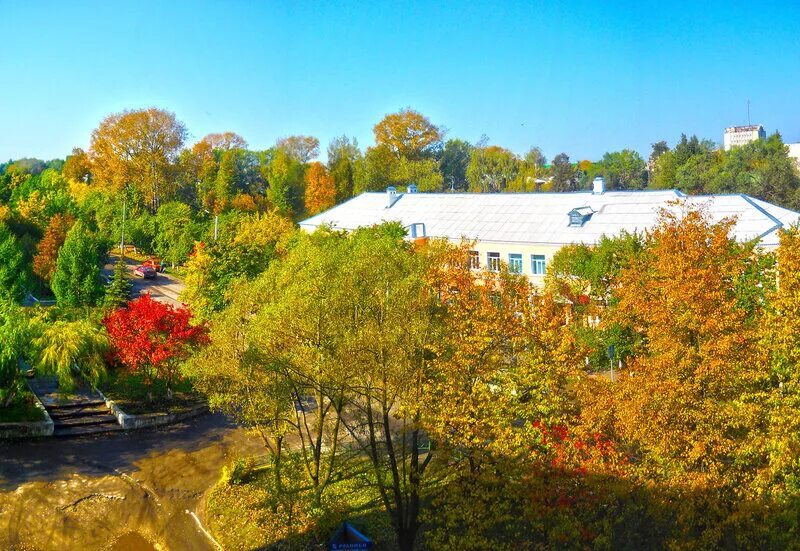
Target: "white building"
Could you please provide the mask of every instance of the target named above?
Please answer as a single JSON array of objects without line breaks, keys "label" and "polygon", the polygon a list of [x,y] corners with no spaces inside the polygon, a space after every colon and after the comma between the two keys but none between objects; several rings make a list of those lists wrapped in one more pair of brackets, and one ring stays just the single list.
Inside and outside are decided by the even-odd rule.
[{"label": "white building", "polygon": [[504,261],[513,269],[529,276],[534,283],[542,283],[548,262],[562,246],[575,243],[596,244],[603,235],[614,236],[624,232],[642,232],[655,226],[661,209],[678,211],[685,206],[705,206],[712,220],[716,222],[728,217],[737,217],[732,233],[739,241],[758,239],[760,248],[774,249],[779,243],[778,230],[800,220],[800,214],[745,195],[686,196],[677,190],[605,191],[602,178],[596,178],[594,191],[566,193],[417,193],[414,185],[404,194],[391,188],[386,192],[364,193],[300,223],[301,228],[311,232],[323,224],[336,229],[351,230],[390,221],[398,222],[408,229],[409,238],[427,237],[448,239],[453,242],[474,241],[472,256],[474,267],[495,269]]},{"label": "white building", "polygon": [[726,151],[735,146],[741,146],[757,140],[766,138],[766,133],[762,125],[748,125],[746,126],[737,126],[726,128],[724,134],[724,139],[723,144]]},{"label": "white building", "polygon": [[792,143],[790,144],[785,144],[788,148],[788,154],[789,158],[793,159],[799,171],[800,169],[800,143]]}]

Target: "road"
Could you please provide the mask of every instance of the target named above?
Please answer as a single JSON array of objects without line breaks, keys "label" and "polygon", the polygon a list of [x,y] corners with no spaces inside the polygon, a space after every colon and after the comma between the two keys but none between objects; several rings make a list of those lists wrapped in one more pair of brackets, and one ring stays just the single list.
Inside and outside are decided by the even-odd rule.
[{"label": "road", "polygon": [[202,532],[191,513],[197,513],[202,523],[202,496],[218,479],[221,467],[237,457],[265,453],[262,443],[231,423],[223,415],[206,415],[172,427],[69,439],[48,438],[35,441],[0,442],[0,549],[68,550],[107,549],[132,551],[171,550],[217,551],[214,545]]},{"label": "road", "polygon": [[[153,299],[170,304],[174,306],[179,306],[184,304],[178,299],[185,286],[182,282],[173,276],[163,273],[159,273],[155,279],[144,279],[133,275],[135,269],[140,263],[130,258],[126,258],[126,262],[129,274],[133,285],[132,294],[132,299],[145,292],[150,293]],[[112,255],[103,269],[103,274],[110,277],[113,273],[114,265],[118,256]]]}]

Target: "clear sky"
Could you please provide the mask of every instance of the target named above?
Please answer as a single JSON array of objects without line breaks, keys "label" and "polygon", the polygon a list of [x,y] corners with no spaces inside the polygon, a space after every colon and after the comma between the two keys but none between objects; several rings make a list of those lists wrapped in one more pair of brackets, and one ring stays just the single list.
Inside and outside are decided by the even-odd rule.
[{"label": "clear sky", "polygon": [[324,149],[331,138],[343,134],[357,137],[362,148],[373,143],[372,126],[385,114],[410,105],[449,130],[447,135],[475,142],[485,133],[491,142],[521,153],[538,144],[549,158],[564,150],[574,159],[598,159],[604,152],[630,147],[647,155],[650,143],[664,138],[673,145],[683,131],[721,142],[724,127],[747,121],[746,100],[751,99],[751,121],[782,133],[786,141],[800,141],[800,1],[773,2],[457,2],[218,2],[41,2],[0,0],[0,160],[29,156],[48,159],[67,155],[74,146],[87,148],[91,132],[105,115],[125,109],[154,106],[171,110],[186,124],[194,141],[208,133],[231,130],[243,135],[254,149],[268,148],[281,136],[307,133],[319,137]]}]

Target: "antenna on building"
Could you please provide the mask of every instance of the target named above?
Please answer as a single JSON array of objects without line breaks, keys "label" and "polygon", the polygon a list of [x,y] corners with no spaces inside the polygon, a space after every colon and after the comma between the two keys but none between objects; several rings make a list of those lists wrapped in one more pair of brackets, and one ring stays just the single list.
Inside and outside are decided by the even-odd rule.
[{"label": "antenna on building", "polygon": [[751,100],[747,99],[747,123],[749,127],[751,125],[750,110],[750,101]]}]

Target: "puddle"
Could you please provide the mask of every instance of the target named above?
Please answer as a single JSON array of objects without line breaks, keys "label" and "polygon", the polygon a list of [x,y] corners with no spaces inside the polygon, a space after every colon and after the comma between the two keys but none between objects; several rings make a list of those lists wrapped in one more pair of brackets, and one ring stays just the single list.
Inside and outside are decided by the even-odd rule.
[{"label": "puddle", "polygon": [[156,547],[141,535],[135,532],[128,532],[116,538],[107,549],[110,551],[158,551],[158,548]]}]

